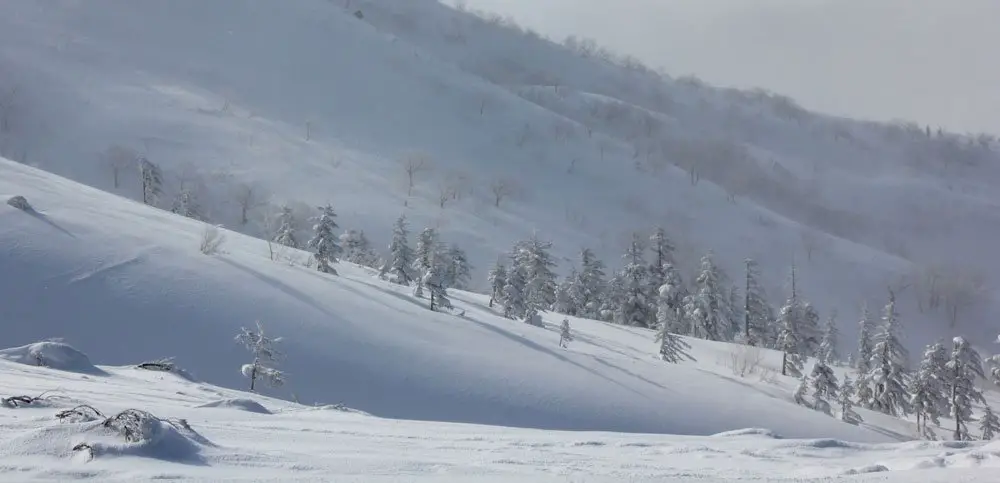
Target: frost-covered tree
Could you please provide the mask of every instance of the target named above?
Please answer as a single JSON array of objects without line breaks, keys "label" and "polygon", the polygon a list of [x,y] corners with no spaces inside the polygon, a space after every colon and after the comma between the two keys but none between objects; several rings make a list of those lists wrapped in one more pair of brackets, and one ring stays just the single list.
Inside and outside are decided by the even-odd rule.
[{"label": "frost-covered tree", "polygon": [[654,230],[649,240],[652,259],[648,267],[647,274],[648,281],[647,288],[647,294],[650,299],[654,299],[658,296],[660,287],[668,281],[667,266],[674,266],[673,253],[675,249],[675,245],[667,236],[663,228],[657,226]]},{"label": "frost-covered tree", "polygon": [[512,259],[512,266],[507,272],[507,276],[504,284],[502,301],[504,308],[504,316],[513,319],[524,317],[528,312],[529,305],[526,298],[526,290],[527,280],[524,270]]},{"label": "frost-covered tree", "polygon": [[273,239],[275,243],[295,249],[299,248],[300,246],[295,234],[297,229],[297,224],[293,210],[289,206],[284,206],[278,215],[277,220],[277,227]]},{"label": "frost-covered tree", "polygon": [[140,177],[142,185],[143,203],[149,205],[155,206],[158,202],[159,198],[162,194],[163,176],[160,167],[146,158],[141,156],[138,161],[139,165]]},{"label": "frost-covered tree", "polygon": [[556,292],[555,302],[552,309],[556,312],[574,316],[578,315],[578,311],[576,305],[576,301],[573,295],[579,280],[579,274],[574,267],[570,272],[557,287]]},{"label": "frost-covered tree", "polygon": [[994,413],[989,405],[986,405],[984,409],[984,414],[980,420],[981,440],[992,440],[1000,429],[1000,418]]},{"label": "frost-covered tree", "polygon": [[861,310],[862,314],[859,323],[858,357],[855,360],[855,367],[858,379],[856,381],[856,391],[857,399],[862,407],[871,408],[873,397],[873,390],[871,380],[871,368],[870,364],[872,356],[872,346],[876,328],[875,322],[871,315],[867,303],[864,303]]},{"label": "frost-covered tree", "polygon": [[845,375],[844,380],[840,387],[838,398],[840,409],[841,420],[847,423],[856,425],[864,420],[862,418],[853,408],[853,404],[851,398],[854,387],[849,377]]},{"label": "frost-covered tree", "polygon": [[976,378],[985,376],[981,357],[964,338],[956,336],[950,360],[945,364],[949,386],[949,403],[952,417],[955,423],[955,427],[953,435],[953,440],[971,440],[966,423],[972,420],[972,403],[978,403],[985,404],[986,402],[982,393],[975,385]]},{"label": "frost-covered tree", "polygon": [[820,317],[818,313],[809,301],[801,301],[799,328],[802,339],[803,348],[801,353],[805,356],[813,356],[818,355],[823,335],[820,323]]},{"label": "frost-covered tree", "polygon": [[336,270],[332,268],[331,264],[338,263],[338,259],[342,251],[338,238],[334,231],[338,228],[335,218],[336,214],[330,204],[318,208],[321,213],[313,218],[313,236],[307,243],[307,247],[313,250],[314,257],[317,262],[317,269],[324,273],[337,274]]},{"label": "frost-covered tree", "polygon": [[513,260],[518,272],[523,272],[525,281],[524,290],[524,299],[527,305],[533,308],[535,312],[549,310],[555,301],[556,277],[552,270],[556,265],[549,251],[552,246],[551,242],[541,240],[535,233],[530,239],[519,243],[515,247]]},{"label": "frost-covered tree", "polygon": [[447,287],[445,281],[444,270],[438,263],[432,263],[427,271],[423,276],[421,282],[421,286],[426,287],[429,293],[430,303],[429,310],[436,311],[440,311],[444,309],[451,309],[452,305],[447,293]]},{"label": "frost-covered tree", "polygon": [[601,319],[601,306],[606,294],[607,284],[604,263],[595,256],[591,250],[584,248],[580,255],[581,268],[576,282],[571,293],[579,316],[592,319]]},{"label": "frost-covered tree", "polygon": [[172,205],[171,210],[173,213],[193,219],[201,221],[205,220],[200,204],[194,191],[185,187],[180,189]]},{"label": "frost-covered tree", "polygon": [[424,229],[419,235],[414,254],[414,259],[412,268],[418,279],[416,290],[416,295],[422,298],[423,288],[422,279],[441,260],[437,257],[438,247],[438,239],[436,229],[428,227]]},{"label": "frost-covered tree", "polygon": [[797,377],[801,374],[804,364],[800,353],[802,345],[798,325],[798,312],[796,308],[796,302],[793,296],[780,309],[778,317],[779,332],[776,343],[776,349],[781,350],[783,355],[782,364],[782,375]]},{"label": "frost-covered tree", "polygon": [[800,377],[799,383],[793,393],[793,399],[795,403],[804,406],[811,407],[806,398],[808,392],[809,386],[809,380],[808,376],[803,374]]},{"label": "frost-covered tree", "polygon": [[745,262],[745,279],[743,309],[743,325],[742,329],[744,341],[750,346],[771,347],[776,339],[776,332],[773,327],[774,315],[773,309],[767,301],[764,290],[760,283],[760,277],[757,262],[749,258]]},{"label": "frost-covered tree", "polygon": [[870,380],[873,386],[872,409],[895,416],[909,414],[909,396],[906,381],[906,363],[908,355],[899,338],[900,327],[894,294],[890,293],[890,299],[885,308],[880,331],[875,337],[870,364]]},{"label": "frost-covered tree", "polygon": [[624,278],[620,272],[615,274],[609,279],[605,294],[601,302],[600,315],[599,319],[608,322],[614,322],[618,310],[624,302],[626,290]]},{"label": "frost-covered tree", "polygon": [[657,306],[657,326],[661,332],[666,331],[667,333],[682,334],[687,334],[687,328],[682,306],[671,304],[672,300],[674,287],[669,283],[665,283],[660,289]]},{"label": "frost-covered tree", "polygon": [[393,281],[399,284],[408,285],[416,279],[412,268],[415,258],[413,250],[408,243],[408,229],[405,216],[402,216],[394,223],[392,239],[389,247],[390,256],[383,265],[381,272],[381,276],[391,275]]},{"label": "frost-covered tree", "polygon": [[507,269],[499,258],[494,266],[488,273],[488,282],[491,289],[491,294],[489,302],[489,307],[493,307],[494,303],[497,302],[503,303],[504,288],[507,277]]},{"label": "frost-covered tree", "polygon": [[563,319],[560,330],[560,339],[559,343],[560,347],[568,347],[568,345],[573,339],[571,332],[570,324],[568,319]]},{"label": "frost-covered tree", "polygon": [[616,323],[637,327],[648,327],[652,325],[655,313],[655,307],[653,301],[649,299],[647,266],[643,256],[645,249],[639,236],[635,233],[631,242],[623,257],[625,264],[622,273],[624,284],[624,298],[616,314]]},{"label": "frost-covered tree", "polygon": [[[679,336],[671,332],[669,323],[661,323],[655,339],[660,345],[659,350],[660,359],[671,363],[677,363],[685,359],[693,359],[686,350],[690,350],[690,345]],[[671,312],[675,310],[661,304],[661,310],[665,310]]]},{"label": "frost-covered tree", "polygon": [[344,257],[347,261],[361,266],[370,267],[375,267],[379,258],[372,248],[371,244],[363,231],[349,230],[340,235],[341,246],[343,247]]},{"label": "frost-covered tree", "polygon": [[696,279],[693,293],[686,298],[685,305],[685,312],[689,318],[692,328],[692,334],[696,337],[708,340],[723,341],[732,339],[731,329],[734,325],[728,317],[730,312],[727,308],[729,301],[729,294],[724,284],[724,278],[712,259],[711,254],[703,256],[701,263],[701,269]]},{"label": "frost-covered tree", "polygon": [[920,366],[909,387],[911,408],[916,417],[918,433],[927,437],[932,437],[927,422],[929,421],[940,426],[939,417],[947,407],[947,400],[945,396],[947,377],[946,365],[949,355],[942,344],[938,343],[926,347]]},{"label": "frost-covered tree", "polygon": [[449,288],[454,288],[458,290],[466,290],[471,279],[472,266],[469,262],[465,251],[455,244],[451,244],[447,251],[446,261],[447,263],[444,272],[446,284]]},{"label": "frost-covered tree", "polygon": [[836,314],[834,311],[828,318],[823,330],[823,334],[817,357],[818,358],[828,364],[836,364],[840,362],[840,356],[837,349],[839,334],[836,324]]},{"label": "frost-covered tree", "polygon": [[274,367],[282,354],[274,347],[283,339],[279,337],[275,338],[267,336],[260,321],[256,321],[256,331],[241,327],[240,333],[235,337],[236,341],[244,346],[253,356],[253,362],[242,366],[241,371],[244,376],[250,379],[249,391],[254,391],[257,381],[260,380],[273,387],[280,387],[284,382],[284,373]]},{"label": "frost-covered tree", "polygon": [[810,376],[810,386],[812,390],[813,403],[812,407],[817,410],[832,416],[830,401],[837,399],[839,384],[832,370],[826,363],[819,359],[817,359],[814,364]]}]

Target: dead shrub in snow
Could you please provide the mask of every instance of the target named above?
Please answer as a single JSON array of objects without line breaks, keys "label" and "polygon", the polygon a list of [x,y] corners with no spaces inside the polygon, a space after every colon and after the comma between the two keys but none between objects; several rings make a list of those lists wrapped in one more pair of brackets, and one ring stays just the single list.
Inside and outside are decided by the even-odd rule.
[{"label": "dead shrub in snow", "polygon": [[7,204],[17,209],[28,212],[33,211],[33,209],[24,196],[16,195],[7,200]]},{"label": "dead shrub in snow", "polygon": [[206,225],[201,237],[199,249],[204,255],[214,255],[220,253],[220,247],[224,244],[226,239],[224,234],[219,231],[218,227],[211,225]]},{"label": "dead shrub in snow", "polygon": [[758,374],[761,370],[761,363],[763,359],[763,355],[760,348],[752,346],[742,345],[738,345],[731,350],[726,366],[730,368],[733,374],[739,377],[743,378],[749,375]]},{"label": "dead shrub in snow", "polygon": [[95,421],[106,418],[100,411],[93,407],[88,405],[80,405],[73,408],[62,411],[56,414],[56,418],[63,422],[72,423],[79,423]]},{"label": "dead shrub in snow", "polygon": [[13,396],[7,397],[0,399],[0,406],[13,409],[17,408],[33,406],[34,407],[47,406],[50,399],[45,397],[45,393],[35,397],[25,395]]}]

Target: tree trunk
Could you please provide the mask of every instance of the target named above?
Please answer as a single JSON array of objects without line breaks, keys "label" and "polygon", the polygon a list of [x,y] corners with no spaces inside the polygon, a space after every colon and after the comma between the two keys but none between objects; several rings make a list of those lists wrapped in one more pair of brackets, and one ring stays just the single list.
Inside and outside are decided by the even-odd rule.
[{"label": "tree trunk", "polygon": [[787,375],[787,352],[783,352],[782,365],[782,375],[785,376]]},{"label": "tree trunk", "polygon": [[254,389],[257,375],[257,365],[255,361],[251,373],[251,380],[250,389],[251,393]]}]

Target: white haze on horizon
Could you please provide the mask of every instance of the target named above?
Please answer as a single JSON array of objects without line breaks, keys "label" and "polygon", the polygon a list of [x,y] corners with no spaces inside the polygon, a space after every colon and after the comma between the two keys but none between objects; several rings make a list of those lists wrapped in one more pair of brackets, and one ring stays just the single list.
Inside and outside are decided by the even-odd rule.
[{"label": "white haze on horizon", "polygon": [[837,115],[882,120],[903,119],[959,131],[1000,133],[1000,28],[996,27],[1000,14],[1000,0],[618,0],[463,0],[469,7],[509,15],[522,24],[559,41],[570,35],[592,38],[616,52],[632,55],[675,76],[693,74],[714,85],[763,88],[792,97],[806,107]]}]

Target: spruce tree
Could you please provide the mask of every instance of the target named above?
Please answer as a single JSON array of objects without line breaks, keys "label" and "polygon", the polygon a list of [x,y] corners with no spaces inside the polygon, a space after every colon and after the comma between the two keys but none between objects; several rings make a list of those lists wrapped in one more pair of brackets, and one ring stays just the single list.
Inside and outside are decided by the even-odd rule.
[{"label": "spruce tree", "polygon": [[573,339],[571,332],[570,324],[568,319],[563,319],[560,330],[560,339],[559,343],[560,347],[568,347],[568,345]]},{"label": "spruce tree", "polygon": [[432,268],[436,268],[435,264],[439,262],[438,253],[438,244],[437,233],[434,228],[425,228],[419,235],[415,251],[412,267],[413,271],[417,276],[418,283],[415,290],[415,294],[418,298],[423,296],[423,285],[422,281],[426,274],[430,272]]},{"label": "spruce tree", "polygon": [[[661,360],[672,363],[677,363],[685,359],[694,359],[686,351],[690,349],[690,345],[679,336],[669,330],[669,324],[661,324],[656,336],[655,341],[660,344],[659,353]],[[673,309],[666,308],[667,311],[673,312]]]},{"label": "spruce tree", "polygon": [[143,203],[148,205],[155,206],[158,204],[159,198],[162,194],[163,176],[160,167],[146,158],[142,156],[139,160],[140,177],[142,184]]},{"label": "spruce tree", "polygon": [[907,352],[899,340],[899,333],[900,327],[895,306],[895,295],[890,292],[890,299],[883,316],[881,330],[874,340],[873,354],[870,363],[871,368],[870,379],[873,385],[872,408],[881,412],[895,416],[909,414],[909,397],[905,378],[906,372],[905,365],[908,357]]},{"label": "spruce tree", "polygon": [[783,356],[782,363],[782,375],[800,377],[804,364],[800,352],[802,345],[798,325],[798,313],[794,298],[790,298],[780,310],[778,318],[779,330],[775,349],[782,351]]},{"label": "spruce tree", "polygon": [[626,293],[624,276],[620,272],[614,274],[608,282],[606,292],[601,302],[599,319],[608,322],[614,322],[617,316],[618,310],[624,302]]},{"label": "spruce tree", "polygon": [[910,405],[916,417],[918,433],[926,437],[932,437],[928,427],[928,421],[940,426],[939,417],[947,407],[947,400],[945,396],[947,377],[946,364],[948,360],[948,353],[942,344],[939,343],[927,346],[918,370],[910,386]]},{"label": "spruce tree", "polygon": [[763,347],[772,347],[776,338],[776,332],[773,328],[774,314],[773,309],[767,301],[764,290],[760,283],[758,265],[754,260],[748,258],[745,262],[745,279],[743,309],[743,337],[748,345]]},{"label": "spruce tree", "polygon": [[981,356],[969,344],[964,338],[956,336],[950,360],[945,365],[947,373],[949,388],[949,402],[951,409],[951,416],[956,424],[953,435],[953,440],[971,440],[966,423],[972,420],[972,404],[977,402],[982,404],[986,404],[983,394],[975,385],[976,377],[985,377]]},{"label": "spruce tree", "polygon": [[493,268],[491,268],[488,274],[488,282],[491,289],[491,294],[489,302],[489,307],[493,307],[495,302],[503,303],[504,286],[506,282],[507,275],[507,271],[501,260],[498,258]]},{"label": "spruce tree", "polygon": [[322,272],[334,274],[338,273],[330,265],[338,262],[338,258],[342,250],[334,231],[338,226],[335,221],[336,214],[328,203],[325,207],[319,207],[320,213],[317,217],[313,218],[315,223],[313,227],[314,235],[307,243],[308,248],[312,249],[317,263],[317,269]]},{"label": "spruce tree", "polygon": [[623,325],[646,328],[651,326],[654,318],[655,309],[648,295],[647,267],[643,257],[644,247],[638,235],[634,233],[632,241],[623,257],[626,263],[622,272],[625,290],[623,301],[617,312],[616,322]]},{"label": "spruce tree", "polygon": [[452,244],[448,249],[446,258],[447,264],[444,271],[446,283],[449,288],[454,288],[458,290],[466,290],[471,279],[471,275],[472,267],[469,262],[465,251],[460,248],[456,244]]},{"label": "spruce tree", "polygon": [[836,364],[841,360],[837,348],[839,333],[836,324],[836,314],[834,311],[827,320],[823,330],[823,334],[817,357],[828,364]]},{"label": "spruce tree", "polygon": [[430,267],[424,275],[421,281],[421,286],[426,287],[429,293],[430,303],[429,310],[436,311],[441,311],[445,309],[451,309],[452,305],[447,293],[447,287],[444,280],[443,269],[439,264],[432,261]]},{"label": "spruce tree", "polygon": [[797,404],[809,407],[811,407],[807,400],[805,399],[808,392],[809,386],[809,378],[804,374],[798,377],[800,377],[799,383],[793,393],[793,401]]},{"label": "spruce tree", "polygon": [[366,267],[375,267],[378,257],[373,250],[370,242],[363,231],[348,230],[340,236],[341,246],[343,247],[344,259],[355,264]]},{"label": "spruce tree", "polygon": [[577,290],[577,285],[579,281],[579,274],[574,267],[570,272],[557,287],[556,292],[555,302],[552,309],[556,312],[568,315],[577,316],[578,312],[576,305],[576,301],[572,294]]},{"label": "spruce tree", "polygon": [[549,252],[552,246],[551,242],[541,240],[535,233],[530,239],[519,244],[516,250],[515,262],[519,271],[523,271],[525,277],[524,296],[526,303],[537,312],[549,310],[555,301],[556,277],[552,269],[556,265]]},{"label": "spruce tree", "polygon": [[287,206],[283,206],[278,216],[277,221],[278,226],[274,235],[273,242],[295,249],[301,248],[295,234],[297,227],[297,223],[292,209]]},{"label": "spruce tree", "polygon": [[502,302],[504,306],[504,316],[508,318],[515,319],[523,317],[528,313],[528,305],[525,294],[527,282],[524,270],[515,262],[512,261],[512,266],[507,272],[507,277],[504,283]]},{"label": "spruce tree", "polygon": [[734,324],[728,319],[729,311],[727,307],[729,300],[728,292],[724,287],[724,277],[714,263],[710,253],[701,259],[701,271],[696,279],[694,292],[687,299],[685,305],[685,312],[690,319],[692,326],[692,333],[696,337],[708,340],[723,341],[732,339],[731,329]]},{"label": "spruce tree", "polygon": [[660,287],[668,281],[667,266],[674,266],[673,254],[675,247],[673,243],[667,236],[663,228],[656,227],[650,237],[650,249],[652,256],[652,260],[649,265],[647,271],[648,282],[647,287],[647,296],[650,300],[655,299],[658,295]]},{"label": "spruce tree", "polygon": [[832,369],[821,360],[817,359],[814,364],[810,376],[810,385],[812,390],[813,404],[812,406],[815,410],[820,411],[832,416],[831,406],[829,401],[834,400],[838,397],[838,391],[839,385]]},{"label": "spruce tree", "polygon": [[389,247],[390,254],[388,259],[383,265],[381,272],[381,276],[391,275],[393,281],[398,284],[407,285],[414,281],[414,275],[412,267],[415,259],[414,251],[408,244],[408,229],[405,216],[402,216],[394,223],[392,239]]},{"label": "spruce tree", "polygon": [[875,323],[869,311],[867,303],[862,304],[862,314],[859,323],[859,330],[858,353],[855,363],[856,372],[858,377],[856,381],[856,389],[857,399],[862,407],[868,408],[872,408],[873,392],[870,376],[871,373],[872,343],[876,328]]},{"label": "spruce tree", "polygon": [[574,299],[576,308],[579,316],[592,319],[601,319],[601,307],[606,293],[607,285],[604,263],[595,256],[591,250],[584,248],[581,253],[581,267],[578,280],[574,285],[571,295]]},{"label": "spruce tree", "polygon": [[675,287],[668,282],[661,287],[659,294],[657,306],[657,326],[662,331],[666,331],[670,333],[688,335],[688,329],[682,308],[679,303],[675,303],[674,294]]},{"label": "spruce tree", "polygon": [[981,439],[988,441],[994,439],[997,432],[1000,431],[1000,418],[994,413],[989,405],[986,405],[984,409],[984,413],[980,421]]},{"label": "spruce tree", "polygon": [[840,405],[841,420],[847,423],[856,425],[864,420],[862,418],[853,408],[853,404],[851,400],[851,397],[854,386],[849,377],[845,375],[844,380],[840,387],[838,400]]},{"label": "spruce tree", "polygon": [[811,303],[807,301],[802,301],[800,311],[799,328],[802,339],[803,348],[801,353],[805,356],[814,356],[818,355],[823,335],[820,323],[820,317],[818,313]]}]

